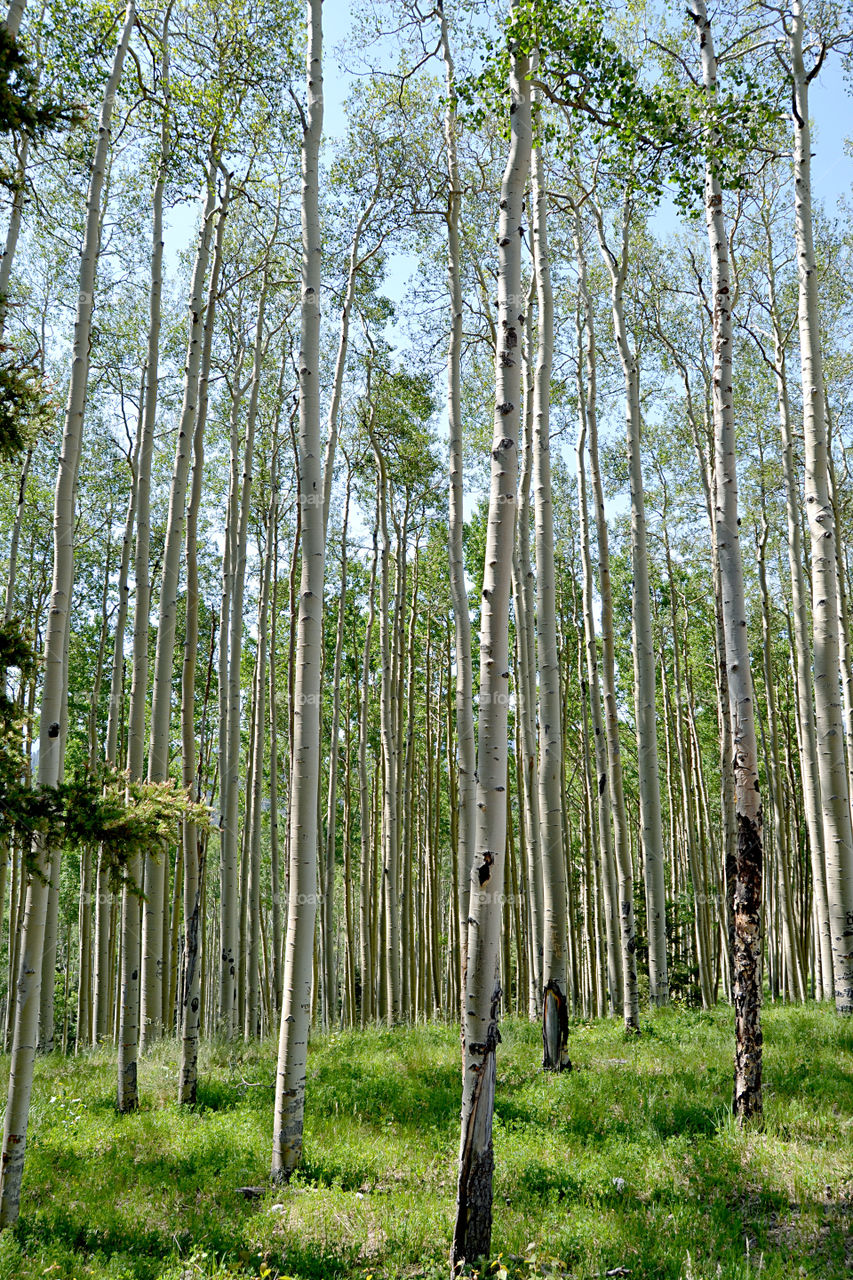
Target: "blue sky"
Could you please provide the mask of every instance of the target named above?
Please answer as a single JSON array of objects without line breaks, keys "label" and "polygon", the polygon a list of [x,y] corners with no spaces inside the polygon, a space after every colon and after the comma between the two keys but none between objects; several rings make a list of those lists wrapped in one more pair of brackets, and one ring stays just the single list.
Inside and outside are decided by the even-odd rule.
[{"label": "blue sky", "polygon": [[[832,217],[843,198],[850,199],[853,180],[853,158],[845,149],[845,141],[853,131],[853,91],[845,84],[839,57],[830,55],[818,79],[811,86],[810,105],[814,128],[813,139],[815,154],[813,169],[814,195]],[[338,51],[349,35],[353,5],[347,0],[325,0],[323,7],[324,19],[324,69],[325,91],[324,130],[328,139],[341,134],[346,126],[343,104],[351,79],[342,69]],[[167,250],[174,266],[180,248],[194,235],[197,213],[195,208],[180,207],[173,211],[171,236]],[[409,279],[415,268],[414,260],[403,254],[389,259],[385,292],[398,303],[405,294]],[[662,212],[659,228],[664,232],[676,229],[674,215]]]},{"label": "blue sky", "polygon": [[[844,197],[850,200],[853,183],[853,158],[845,148],[845,142],[853,133],[853,89],[845,83],[838,55],[830,55],[818,78],[810,88],[810,113],[814,124],[813,141],[815,157],[813,167],[813,193],[816,200],[822,202],[831,217]],[[325,88],[325,110],[324,129],[329,138],[345,129],[343,105],[350,79],[343,71],[336,52],[349,36],[352,7],[348,0],[324,0]],[[414,268],[413,260],[401,257],[390,261],[386,292],[397,301],[404,294],[408,277]],[[674,229],[674,218],[665,217],[663,230]]]}]

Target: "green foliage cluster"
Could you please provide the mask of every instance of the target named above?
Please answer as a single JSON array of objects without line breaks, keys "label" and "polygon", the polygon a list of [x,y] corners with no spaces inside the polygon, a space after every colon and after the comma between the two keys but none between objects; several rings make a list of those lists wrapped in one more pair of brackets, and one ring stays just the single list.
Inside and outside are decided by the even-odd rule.
[{"label": "green foliage cluster", "polygon": [[[7,135],[13,133],[25,133],[38,139],[62,122],[71,122],[74,113],[54,102],[43,101],[38,92],[37,76],[18,41],[3,26],[0,30],[0,133]],[[0,170],[0,184],[11,187],[14,177],[7,171]]]},{"label": "green foliage cluster", "polygon": [[[127,864],[135,854],[150,851],[152,847],[171,837],[184,819],[190,819],[203,830],[210,827],[210,816],[206,806],[192,801],[173,780],[157,783],[131,781],[125,773],[105,763],[94,770],[82,764],[56,787],[31,787],[15,705],[5,690],[9,669],[17,669],[24,681],[32,675],[36,659],[17,618],[0,625],[0,840],[8,839],[15,830],[30,851],[37,837],[48,847],[63,846],[68,850],[99,849],[113,889],[124,883]],[[37,861],[30,856],[31,869],[37,870]]]},{"label": "green foliage cluster", "polygon": [[118,889],[126,880],[126,867],[135,855],[149,852],[160,843],[174,836],[181,822],[187,817],[204,830],[210,826],[210,813],[204,805],[191,801],[173,780],[157,783],[131,781],[126,774],[104,763],[96,770],[79,768],[57,786],[32,789],[16,779],[2,797],[3,815],[0,833],[16,828],[31,842],[38,836],[49,847],[60,845],[73,852],[86,848],[100,851],[102,863],[108,873],[111,889]]},{"label": "green foliage cluster", "polygon": [[29,361],[13,350],[0,344],[0,460],[12,460],[25,451],[39,431],[51,421],[53,408],[46,394],[40,374]]},{"label": "green foliage cluster", "polygon": [[705,163],[709,160],[722,186],[737,190],[744,185],[757,147],[780,115],[772,92],[745,66],[736,62],[727,68],[726,87],[707,94],[698,81],[678,82],[666,57],[663,72],[650,79],[644,75],[639,55],[625,51],[609,32],[615,28],[612,11],[600,0],[522,0],[510,10],[503,35],[488,41],[484,70],[460,86],[460,98],[472,108],[473,123],[479,127],[506,97],[510,56],[521,54],[531,59],[531,80],[558,111],[540,114],[538,133],[556,151],[575,156],[584,138],[594,152],[606,154],[606,171],[613,182],[656,202],[666,182],[673,185],[676,203],[683,213],[694,213],[701,201]]}]

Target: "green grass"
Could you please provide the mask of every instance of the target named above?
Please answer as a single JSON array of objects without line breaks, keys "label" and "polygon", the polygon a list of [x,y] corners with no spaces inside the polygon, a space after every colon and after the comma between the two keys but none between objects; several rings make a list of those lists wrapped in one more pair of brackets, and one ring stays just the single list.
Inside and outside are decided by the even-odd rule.
[{"label": "green grass", "polygon": [[[0,1280],[45,1277],[66,1280],[208,1280],[214,1276],[328,1278],[445,1277],[453,1216],[460,1088],[458,1028],[433,1026],[316,1037],[309,1058],[304,1168],[288,1189],[269,1188],[258,1202],[244,1200],[236,1188],[266,1183],[271,1139],[275,1045],[205,1047],[198,1107],[186,1112],[174,1102],[177,1050],[165,1043],[140,1066],[141,1111],[122,1118],[114,1108],[115,1056],[105,1049],[67,1062],[57,1055],[37,1063],[21,1220],[0,1238]],[[742,1135],[730,1121],[732,1013],[665,1010],[643,1017],[641,1038],[627,1041],[617,1024],[576,1022],[571,1028],[572,1073],[543,1077],[539,1027],[506,1022],[499,1051],[495,1135],[495,1215],[491,1274],[515,1278],[548,1275],[585,1280],[615,1272],[637,1280],[788,1280],[799,1277],[834,1280],[853,1275],[853,1027],[825,1008],[765,1009],[765,1131]]]}]

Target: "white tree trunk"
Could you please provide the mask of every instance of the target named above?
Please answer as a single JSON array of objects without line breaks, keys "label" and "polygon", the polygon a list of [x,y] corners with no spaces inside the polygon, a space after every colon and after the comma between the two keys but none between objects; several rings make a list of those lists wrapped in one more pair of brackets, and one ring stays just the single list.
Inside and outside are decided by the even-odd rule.
[{"label": "white tree trunk", "polygon": [[476,828],[476,755],[473,708],[471,631],[468,593],[465,581],[463,545],[464,507],[462,437],[461,372],[463,325],[463,301],[461,271],[460,228],[462,194],[457,155],[457,120],[455,72],[446,13],[441,8],[441,46],[446,75],[445,140],[448,184],[447,225],[447,269],[450,310],[450,333],[447,370],[447,392],[449,475],[449,573],[455,632],[455,666],[456,762],[458,797],[457,877],[458,923],[460,942],[460,993],[465,991],[467,928],[471,868]]},{"label": "white tree trunk", "polygon": [[844,725],[839,681],[840,651],[837,607],[836,530],[829,489],[828,449],[817,268],[814,246],[811,200],[811,140],[807,86],[820,65],[807,75],[803,57],[803,0],[792,0],[789,33],[795,138],[794,159],[796,238],[799,285],[799,325],[804,417],[806,511],[811,539],[812,619],[814,638],[814,679],[818,764],[824,823],[826,871],[836,1010],[842,1014],[853,1014],[853,838],[849,802],[849,785],[844,752]]},{"label": "white tree trunk", "polygon": [[[167,9],[162,32],[161,89],[164,105],[161,123],[159,167],[153,194],[148,341],[146,364],[145,410],[142,442],[138,461],[136,539],[134,561],[135,593],[131,688],[129,705],[127,766],[130,779],[137,782],[143,778],[148,690],[151,587],[150,582],[150,492],[159,381],[159,346],[161,325],[164,235],[163,206],[171,144],[169,70],[169,9]],[[126,869],[130,886],[123,887],[120,923],[120,997],[118,1039],[117,1106],[121,1113],[138,1107],[137,1070],[141,946],[139,905],[135,890],[142,887],[142,858],[135,854]]]},{"label": "white tree trunk", "polygon": [[26,7],[26,0],[11,0],[7,13],[4,25],[8,34],[14,38],[17,37]]},{"label": "white tree trunk", "polygon": [[538,314],[538,340],[533,399],[533,484],[536,558],[536,610],[539,687],[539,763],[538,780],[543,868],[543,971],[542,976],[543,1064],[546,1069],[559,1071],[570,1065],[567,1048],[568,1024],[568,927],[562,811],[562,719],[560,673],[557,643],[553,512],[550,457],[550,387],[554,339],[554,309],[547,228],[548,196],[541,148],[537,145],[532,148],[531,169],[533,224],[533,252]]},{"label": "white tree trunk", "polygon": [[217,1021],[218,1031],[227,1038],[233,1036],[236,1026],[239,924],[238,838],[235,815],[229,809],[232,791],[230,783],[232,747],[229,725],[229,711],[232,693],[231,633],[236,568],[240,482],[238,414],[243,391],[241,380],[245,350],[242,342],[233,363],[231,408],[229,417],[230,475],[223,556],[218,653],[218,732],[220,835],[220,944],[219,948]]},{"label": "white tree trunk", "polygon": [[519,799],[526,856],[528,902],[528,934],[530,965],[528,1000],[529,1017],[534,1020],[541,1014],[543,939],[543,868],[538,780],[538,741],[536,729],[536,701],[535,598],[530,550],[530,494],[533,464],[533,413],[534,371],[532,305],[534,286],[533,281],[526,302],[521,356],[524,415],[523,443],[519,442],[520,451],[516,533],[512,563],[512,598],[515,622],[517,658],[517,716],[520,726],[521,785]]},{"label": "white tree trunk", "polygon": [[375,617],[376,582],[378,563],[378,519],[374,526],[374,537],[362,666],[359,724],[358,762],[361,842],[359,904],[359,926],[361,985],[360,1022],[362,1028],[375,1014],[373,982],[375,951],[373,945],[372,896],[372,859],[370,825],[370,799],[367,758],[367,741],[370,686],[370,653]]},{"label": "white tree trunk", "polygon": [[[198,645],[199,611],[199,591],[197,557],[197,527],[203,489],[204,457],[204,435],[207,421],[209,380],[216,307],[223,256],[223,242],[231,182],[226,174],[220,201],[204,324],[204,334],[199,383],[198,408],[194,433],[192,478],[186,524],[186,613],[181,705],[182,783],[191,799],[199,800],[195,732],[195,679]],[[181,1056],[179,1069],[178,1102],[190,1104],[196,1101],[198,1044],[200,1032],[201,988],[200,919],[202,907],[201,898],[206,843],[195,822],[185,818],[183,825],[183,887],[184,949],[181,985],[179,1026],[181,1037]]]},{"label": "white tree trunk", "polygon": [[[115,766],[118,755],[118,739],[122,710],[124,678],[124,648],[129,602],[129,574],[137,507],[139,466],[145,418],[145,385],[146,371],[143,367],[136,441],[130,465],[131,486],[124,528],[118,582],[118,606],[116,615],[105,749],[105,759],[108,765]],[[105,1040],[109,1031],[110,997],[110,959],[113,898],[107,869],[99,855],[96,881],[93,1033],[95,1044]]]},{"label": "white tree trunk", "polygon": [[380,699],[380,731],[382,754],[382,897],[385,926],[383,956],[385,1003],[385,1015],[389,1025],[397,1021],[400,1013],[401,988],[400,975],[399,864],[399,827],[397,802],[398,740],[394,718],[396,686],[392,665],[390,629],[393,624],[390,599],[390,572],[391,550],[387,514],[388,479],[384,458],[376,439],[372,437],[377,467],[377,494],[379,514],[380,552],[380,605],[379,609],[381,676]]},{"label": "white tree trunk", "polygon": [[261,868],[261,809],[266,718],[266,681],[269,604],[272,563],[272,539],[276,516],[275,512],[277,475],[274,456],[270,474],[270,487],[272,495],[269,508],[258,617],[258,641],[254,700],[255,706],[255,727],[253,747],[251,825],[247,834],[245,853],[249,860],[246,953],[246,979],[244,1037],[247,1042],[258,1036],[260,1023],[260,942],[261,920],[260,884]]},{"label": "white tree trunk", "polygon": [[[618,259],[607,247],[602,216],[596,205],[593,209],[601,252],[611,280],[611,299],[614,331],[625,384],[628,464],[631,500],[632,602],[632,648],[635,684],[635,710],[640,798],[641,836],[646,882],[655,887],[649,896],[659,907],[663,874],[663,844],[657,738],[656,677],[651,618],[647,538],[641,452],[641,421],[639,367],[631,345],[624,313],[623,293],[628,269],[628,241],[631,206],[627,197],[623,205],[622,238]],[[626,830],[618,841],[616,851],[619,880],[619,902],[623,971],[623,1015],[627,1029],[635,1033],[639,1028],[631,854]],[[661,923],[658,919],[656,939],[657,969],[661,970]],[[619,732],[608,709],[608,740]]]},{"label": "white tree trunk", "polygon": [[15,180],[16,184],[3,253],[0,257],[0,337],[2,337],[8,312],[8,295],[13,264],[22,221],[25,194],[24,187],[29,146],[29,136],[25,133],[21,138],[18,147],[18,162],[16,167]]},{"label": "white tree trunk", "polygon": [[299,462],[302,563],[296,658],[293,757],[291,776],[288,915],[283,996],[276,1084],[272,1166],[273,1179],[287,1179],[301,1159],[308,1031],[310,1023],[314,933],[316,914],[321,718],[321,670],[323,602],[325,568],[324,489],[321,465],[320,416],[320,296],[322,277],[322,247],[319,208],[319,160],[323,123],[322,0],[307,0],[308,45],[306,61],[308,106],[302,145],[302,274],[301,349],[299,359]]},{"label": "white tree trunk", "polygon": [[[223,864],[222,868],[223,940],[221,955],[224,1002],[221,1009],[222,1031],[227,1037],[238,1034],[240,1009],[238,983],[239,932],[233,932],[246,903],[237,901],[238,822],[239,818],[241,716],[241,681],[243,638],[243,618],[249,521],[254,460],[254,447],[262,366],[266,347],[264,332],[267,291],[269,283],[270,251],[268,246],[258,301],[242,475],[239,488],[239,503],[236,528],[232,534],[230,576],[230,604],[228,646],[227,760],[221,780],[224,797]],[[232,436],[241,392],[239,385],[241,364],[238,360],[234,401],[232,405]],[[270,243],[274,241],[278,228],[278,212]]]},{"label": "white tree trunk", "polygon": [[[732,377],[732,278],[729,260],[729,242],[723,211],[723,193],[710,162],[705,163],[705,212],[710,251],[714,341],[713,410],[715,433],[715,544],[722,590],[726,661],[733,746],[738,837],[734,895],[734,997],[736,1024],[735,1084],[733,1110],[741,1123],[762,1113],[762,1036],[760,1024],[761,990],[760,979],[762,878],[763,874],[762,816],[743,572],[739,537],[738,494]],[[693,17],[697,28],[705,92],[712,103],[717,89],[717,66],[710,23],[703,0],[695,0]]]},{"label": "white tree trunk", "polygon": [[[180,566],[186,520],[186,497],[198,402],[205,309],[205,286],[212,236],[212,222],[216,199],[217,155],[212,147],[208,163],[205,200],[192,279],[189,304],[189,330],[182,405],[171,485],[163,557],[156,639],[148,766],[148,780],[160,783],[168,778],[172,698],[172,677],[176,635]],[[162,847],[146,853],[142,948],[141,1047],[143,1052],[163,1034],[164,905],[168,870],[166,850]]]},{"label": "white tree trunk", "polygon": [[[78,301],[69,392],[55,495],[53,581],[44,655],[44,683],[41,708],[38,785],[44,788],[54,787],[63,779],[62,724],[67,718],[67,678],[65,647],[74,576],[73,541],[77,476],[81,450],[88,378],[92,314],[100,236],[101,200],[110,142],[110,122],[124,62],[135,21],[135,8],[132,0],[128,7],[101,109],[87,198],[85,231],[80,264]],[[0,1189],[0,1230],[14,1223],[18,1217],[38,1022],[42,955],[49,888],[46,879],[52,857],[50,849],[38,840],[35,848],[36,872],[29,879],[16,994],[15,1024],[5,1118]]]},{"label": "white tree trunk", "polygon": [[500,995],[499,966],[504,868],[507,840],[507,727],[509,692],[509,609],[512,557],[515,532],[519,424],[522,395],[520,355],[524,300],[521,284],[522,208],[531,150],[531,108],[527,58],[513,52],[510,73],[510,147],[500,194],[495,426],[491,460],[491,485],[481,614],[480,701],[476,844],[472,866],[464,1027],[464,1071],[456,1216],[450,1265],[490,1255],[493,1159],[492,1133]]},{"label": "white tree trunk", "polygon": [[345,628],[347,579],[347,535],[349,515],[351,474],[348,470],[341,536],[341,573],[332,685],[332,711],[328,776],[324,865],[325,875],[322,904],[323,909],[325,978],[324,1024],[327,1030],[333,1026],[337,1012],[337,984],[334,957],[333,924],[334,874],[337,840],[337,801],[340,713],[340,686]]}]

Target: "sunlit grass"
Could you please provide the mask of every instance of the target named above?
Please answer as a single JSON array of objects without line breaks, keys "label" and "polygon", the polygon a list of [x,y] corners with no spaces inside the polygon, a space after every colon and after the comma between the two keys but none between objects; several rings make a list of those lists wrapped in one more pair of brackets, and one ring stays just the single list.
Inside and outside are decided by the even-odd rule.
[{"label": "sunlit grass", "polygon": [[[124,1118],[115,1112],[115,1055],[106,1049],[66,1061],[57,1055],[38,1062],[20,1223],[0,1238],[0,1280],[42,1276],[80,1280],[204,1280],[209,1277],[444,1277],[453,1219],[460,1082],[458,1027],[386,1028],[315,1038],[309,1058],[304,1166],[288,1189],[268,1187],[275,1046],[209,1045],[203,1049],[198,1107],[187,1112],[176,1105],[177,1048],[165,1042],[140,1065],[141,1112]],[[732,1013],[665,1010],[643,1016],[641,1037],[627,1040],[616,1023],[575,1023],[571,1028],[572,1073],[543,1077],[539,1028],[522,1022],[505,1023],[499,1057],[495,1131],[495,1218],[491,1275],[570,1277],[580,1280],[611,1274],[669,1280],[842,1279],[853,1266],[853,1028],[825,1008],[765,1009],[765,1128],[742,1134],[730,1120]],[[246,1200],[239,1187],[265,1187],[260,1199]]]}]

